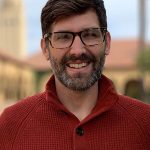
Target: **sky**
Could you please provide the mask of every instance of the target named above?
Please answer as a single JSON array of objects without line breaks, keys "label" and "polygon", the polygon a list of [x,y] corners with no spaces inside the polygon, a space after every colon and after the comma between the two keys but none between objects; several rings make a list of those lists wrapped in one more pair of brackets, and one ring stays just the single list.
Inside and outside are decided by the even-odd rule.
[{"label": "sky", "polygon": [[[108,30],[110,31],[112,38],[112,39],[127,38],[132,38],[137,39],[137,38],[139,34],[139,21],[138,23],[139,16],[138,7],[139,9],[138,1],[140,0],[123,0],[125,1],[119,0],[104,0],[105,5],[107,13],[108,26]],[[27,29],[26,28],[27,43],[28,55],[32,54],[40,50],[40,45],[41,33],[40,16],[42,7],[44,6],[47,1],[48,0],[24,0],[24,7],[26,19],[26,23]],[[150,0],[145,0],[146,2],[146,40],[150,42],[150,15],[147,14],[150,14]]]}]

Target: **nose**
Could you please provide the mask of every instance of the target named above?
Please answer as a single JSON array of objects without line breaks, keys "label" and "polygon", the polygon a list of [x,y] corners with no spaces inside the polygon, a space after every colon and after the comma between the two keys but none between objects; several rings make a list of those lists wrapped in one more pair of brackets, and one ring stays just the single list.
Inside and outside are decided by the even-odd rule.
[{"label": "nose", "polygon": [[73,43],[70,50],[70,53],[76,55],[80,55],[86,52],[85,46],[82,42],[79,36],[77,34],[74,39]]}]

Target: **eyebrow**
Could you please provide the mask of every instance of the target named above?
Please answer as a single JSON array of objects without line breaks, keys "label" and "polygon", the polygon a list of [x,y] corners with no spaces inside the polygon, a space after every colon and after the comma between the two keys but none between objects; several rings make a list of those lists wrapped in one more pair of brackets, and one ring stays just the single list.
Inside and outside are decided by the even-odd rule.
[{"label": "eyebrow", "polygon": [[[78,32],[90,29],[95,28],[95,29],[98,28],[102,28],[100,27],[92,26],[90,27],[83,28],[80,30],[76,32]],[[70,30],[65,30],[61,29],[63,30],[54,31],[54,33],[57,32],[55,33],[60,32],[69,32],[67,33],[71,32],[75,32]],[[52,33],[53,33],[53,32],[52,31]]]}]

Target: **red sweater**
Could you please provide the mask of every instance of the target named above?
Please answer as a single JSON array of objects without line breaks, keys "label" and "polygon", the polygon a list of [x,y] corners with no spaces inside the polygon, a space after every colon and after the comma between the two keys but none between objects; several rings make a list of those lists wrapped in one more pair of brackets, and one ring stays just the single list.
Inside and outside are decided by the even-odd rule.
[{"label": "red sweater", "polygon": [[139,101],[123,96],[119,95],[116,93],[110,80],[103,76],[99,81],[99,95],[97,104],[90,115],[81,122],[60,103],[56,94],[54,79],[53,76],[47,84],[46,91],[43,93],[27,98],[12,106],[6,109],[3,113],[0,118],[0,150],[150,150],[150,105],[147,105]]}]

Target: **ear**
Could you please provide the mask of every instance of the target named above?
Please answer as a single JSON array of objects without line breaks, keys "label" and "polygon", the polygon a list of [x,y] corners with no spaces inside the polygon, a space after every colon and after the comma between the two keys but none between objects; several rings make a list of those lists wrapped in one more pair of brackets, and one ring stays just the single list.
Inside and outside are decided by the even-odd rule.
[{"label": "ear", "polygon": [[105,55],[109,55],[110,51],[111,40],[111,36],[109,32],[106,32],[105,38],[106,46],[105,51]]},{"label": "ear", "polygon": [[49,60],[49,51],[48,47],[44,38],[42,38],[41,41],[41,48],[44,55],[47,60]]}]

